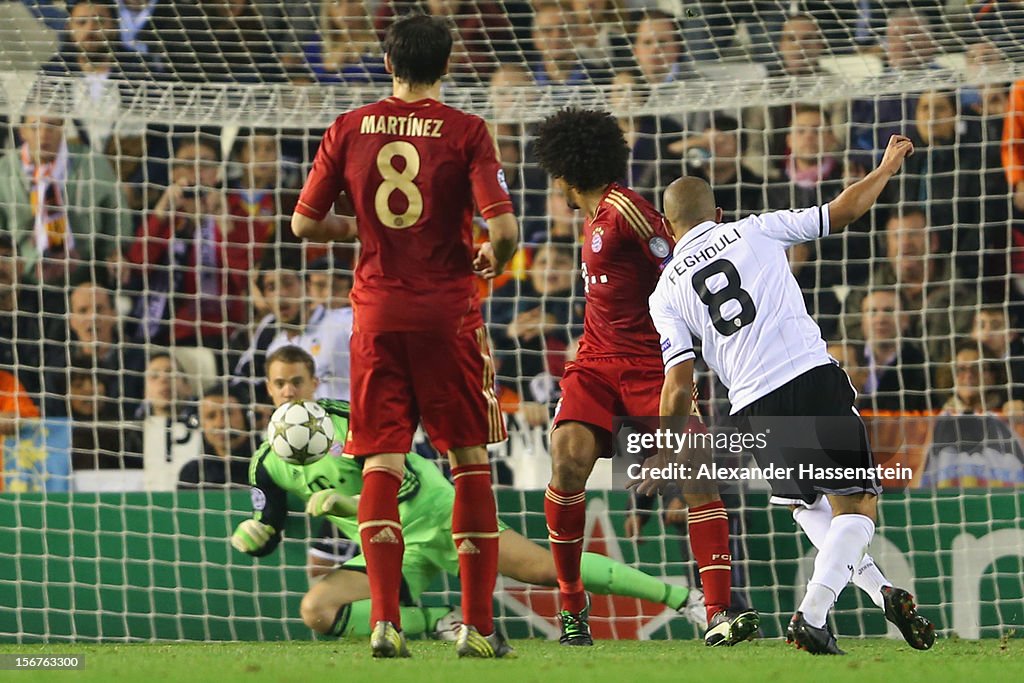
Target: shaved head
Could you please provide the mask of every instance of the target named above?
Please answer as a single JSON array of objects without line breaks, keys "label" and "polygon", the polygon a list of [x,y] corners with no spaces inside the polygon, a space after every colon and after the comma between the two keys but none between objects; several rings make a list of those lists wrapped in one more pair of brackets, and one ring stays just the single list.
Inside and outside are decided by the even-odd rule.
[{"label": "shaved head", "polygon": [[689,176],[679,178],[670,184],[665,192],[663,202],[664,214],[671,225],[676,237],[679,238],[693,227],[705,221],[719,221],[721,217],[717,210],[712,189],[708,182],[698,177]]}]

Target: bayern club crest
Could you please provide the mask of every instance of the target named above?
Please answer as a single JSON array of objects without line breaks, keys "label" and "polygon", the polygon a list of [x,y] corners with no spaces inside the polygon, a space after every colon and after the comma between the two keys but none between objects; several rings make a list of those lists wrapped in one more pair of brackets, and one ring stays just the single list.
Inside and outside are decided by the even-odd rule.
[{"label": "bayern club crest", "polygon": [[596,227],[593,232],[591,243],[592,252],[596,253],[600,252],[603,247],[603,233],[604,231],[602,227]]},{"label": "bayern club crest", "polygon": [[654,256],[658,258],[666,258],[670,252],[670,247],[668,241],[662,237],[656,236],[649,239],[649,249]]}]

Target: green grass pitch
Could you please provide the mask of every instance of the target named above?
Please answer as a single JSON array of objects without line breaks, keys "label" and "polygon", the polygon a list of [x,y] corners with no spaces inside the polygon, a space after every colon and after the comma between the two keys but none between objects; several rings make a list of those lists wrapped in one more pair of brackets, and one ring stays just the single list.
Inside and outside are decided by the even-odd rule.
[{"label": "green grass pitch", "polygon": [[0,679],[14,683],[51,680],[112,683],[146,681],[242,683],[277,682],[301,683],[371,681],[386,683],[548,683],[570,679],[575,683],[653,683],[659,681],[706,683],[724,681],[823,683],[894,681],[900,683],[957,681],[998,682],[1015,680],[1024,668],[1024,639],[977,641],[939,640],[931,652],[917,653],[898,641],[841,639],[840,645],[850,653],[844,657],[814,657],[792,649],[779,640],[756,641],[729,649],[709,649],[694,641],[601,641],[593,648],[561,648],[557,643],[541,641],[515,641],[518,659],[497,661],[457,660],[451,644],[427,641],[412,641],[413,659],[380,661],[371,660],[366,642],[103,644],[0,645],[0,654],[58,655],[77,654],[86,656],[85,670],[52,672],[0,672]]}]

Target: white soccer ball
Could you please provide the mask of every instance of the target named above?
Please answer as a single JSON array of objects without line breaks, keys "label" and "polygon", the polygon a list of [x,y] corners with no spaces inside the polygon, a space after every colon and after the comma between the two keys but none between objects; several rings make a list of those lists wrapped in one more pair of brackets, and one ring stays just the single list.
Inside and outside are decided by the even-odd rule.
[{"label": "white soccer ball", "polygon": [[282,405],[274,411],[267,428],[267,439],[275,453],[288,463],[296,465],[309,465],[323,458],[329,450],[334,440],[335,435],[333,422],[322,406],[312,401],[293,401]]}]

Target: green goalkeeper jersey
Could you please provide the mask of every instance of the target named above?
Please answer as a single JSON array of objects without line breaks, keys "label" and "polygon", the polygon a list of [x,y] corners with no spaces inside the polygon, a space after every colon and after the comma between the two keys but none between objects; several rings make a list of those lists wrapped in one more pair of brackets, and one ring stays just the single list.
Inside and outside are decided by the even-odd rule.
[{"label": "green goalkeeper jersey", "polygon": [[[287,513],[287,494],[291,493],[306,501],[318,490],[333,489],[350,496],[359,496],[362,490],[362,460],[341,455],[348,431],[349,403],[337,400],[319,399],[317,403],[331,416],[335,431],[335,440],[327,456],[309,465],[301,466],[287,463],[274,452],[268,441],[264,441],[252,458],[249,471],[254,519],[275,529],[274,537],[254,555],[263,556],[273,551],[279,542]],[[434,463],[414,453],[408,453],[399,494],[399,511],[406,546],[436,541],[439,531],[450,530],[455,489]],[[357,518],[328,516],[329,520],[349,538],[359,543]]]}]

